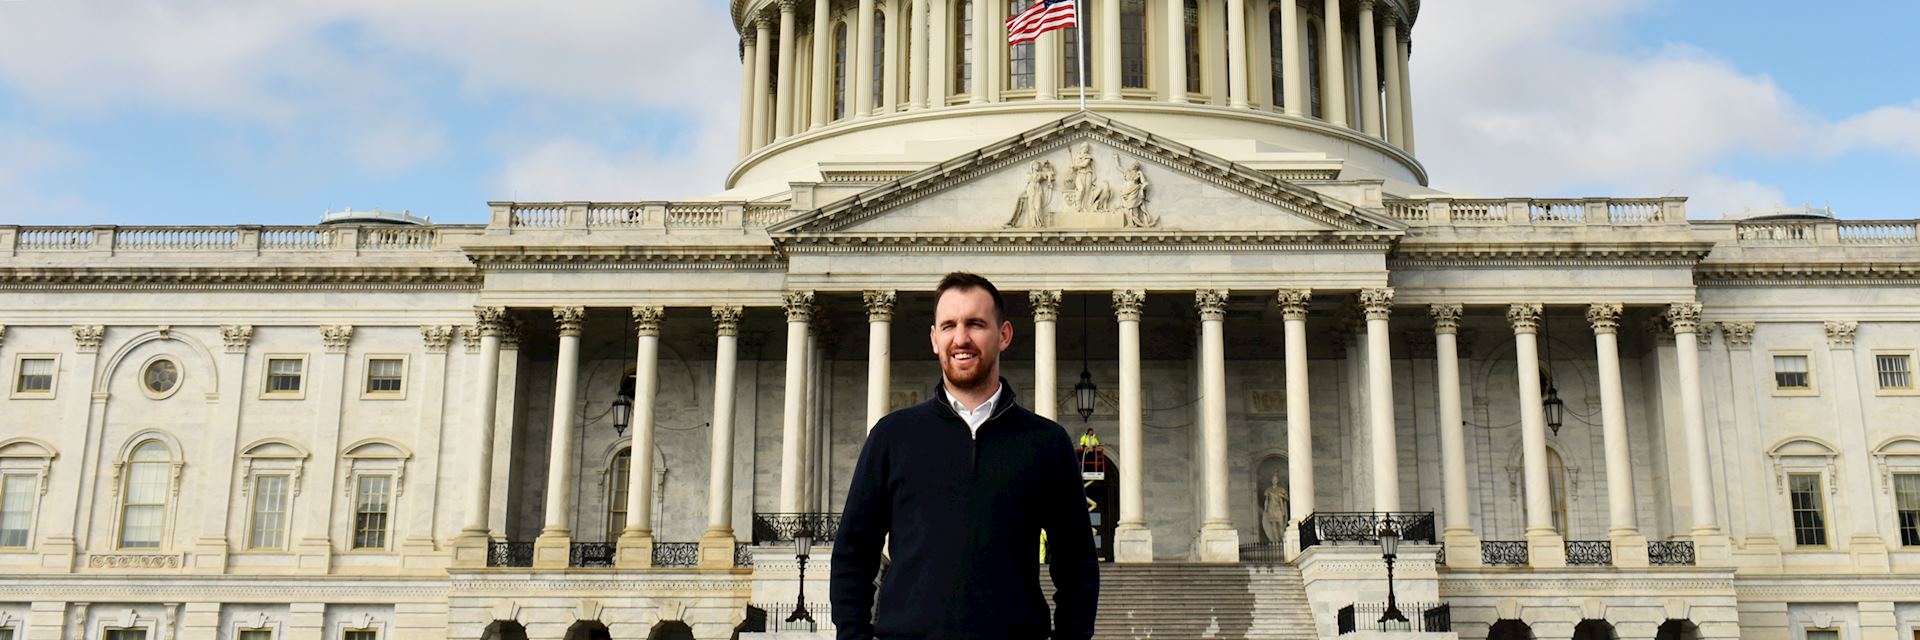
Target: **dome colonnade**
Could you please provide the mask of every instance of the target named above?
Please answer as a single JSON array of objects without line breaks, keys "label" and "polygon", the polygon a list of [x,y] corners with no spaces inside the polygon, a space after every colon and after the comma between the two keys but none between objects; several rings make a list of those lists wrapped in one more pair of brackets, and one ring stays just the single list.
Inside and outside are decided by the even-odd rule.
[{"label": "dome colonnade", "polygon": [[[1088,99],[1209,105],[1282,114],[1355,130],[1412,154],[1414,143],[1408,73],[1411,25],[1418,10],[1418,0],[1077,0],[1087,36],[1086,86]],[[1078,30],[1053,31],[1028,44],[1006,45],[1004,20],[1028,4],[1027,0],[735,0],[735,25],[742,34],[740,157],[796,135],[850,121],[951,106],[1077,99],[1081,87]]]}]

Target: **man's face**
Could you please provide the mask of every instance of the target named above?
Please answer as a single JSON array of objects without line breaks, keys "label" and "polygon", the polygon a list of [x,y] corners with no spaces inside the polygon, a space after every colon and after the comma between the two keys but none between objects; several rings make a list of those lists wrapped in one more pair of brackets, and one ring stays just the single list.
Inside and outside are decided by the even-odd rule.
[{"label": "man's face", "polygon": [[931,340],[933,351],[939,359],[945,379],[956,389],[976,389],[992,385],[998,379],[998,356],[1012,343],[1012,327],[1010,323],[997,321],[992,298],[986,290],[978,288],[954,288],[943,293],[937,302]]}]

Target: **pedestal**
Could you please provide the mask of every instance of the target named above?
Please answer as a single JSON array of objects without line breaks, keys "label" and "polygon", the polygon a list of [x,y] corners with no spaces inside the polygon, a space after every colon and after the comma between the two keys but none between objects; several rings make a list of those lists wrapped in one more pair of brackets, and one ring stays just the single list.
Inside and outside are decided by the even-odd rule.
[{"label": "pedestal", "polygon": [[1153,561],[1153,538],[1151,530],[1143,526],[1122,524],[1117,527],[1115,535],[1115,563],[1149,563]]},{"label": "pedestal", "polygon": [[1777,538],[1770,535],[1751,534],[1745,537],[1739,547],[1733,551],[1734,566],[1739,569],[1769,572],[1780,572],[1784,566],[1782,549]]},{"label": "pedestal", "polygon": [[1853,557],[1855,571],[1866,573],[1888,573],[1891,569],[1889,551],[1884,540],[1876,535],[1855,535],[1849,539],[1849,549]]},{"label": "pedestal", "polygon": [[1611,547],[1613,566],[1624,569],[1641,569],[1649,566],[1649,560],[1647,547],[1648,539],[1637,532],[1616,532],[1609,535]]},{"label": "pedestal", "polygon": [[228,550],[227,540],[222,536],[200,538],[196,541],[189,562],[189,572],[196,575],[217,575],[225,573]]},{"label": "pedestal", "polygon": [[1566,557],[1565,540],[1555,530],[1527,532],[1526,537],[1529,556],[1529,566],[1537,569],[1566,568]]},{"label": "pedestal", "polygon": [[623,533],[617,541],[616,567],[624,569],[653,567],[652,553],[654,538],[650,533],[645,534],[637,533]]},{"label": "pedestal", "polygon": [[322,537],[302,539],[295,550],[299,572],[305,574],[325,574],[330,572],[330,566],[332,551],[329,539]]},{"label": "pedestal", "polygon": [[[1692,537],[1695,546],[1696,556],[1696,566],[1705,567],[1727,567],[1732,565],[1732,547],[1730,538],[1724,534],[1716,531],[1711,533],[1696,532]],[[1880,545],[1881,550],[1884,555],[1884,546]]]},{"label": "pedestal", "polygon": [[704,569],[734,569],[735,538],[732,529],[709,530],[703,536],[700,542],[698,567]]},{"label": "pedestal", "polygon": [[490,538],[486,533],[472,532],[464,532],[453,539],[451,548],[452,552],[452,566],[456,568],[483,568],[487,566]]},{"label": "pedestal", "polygon": [[1239,563],[1239,538],[1237,530],[1225,525],[1208,525],[1199,531],[1199,541],[1200,561],[1210,563]]},{"label": "pedestal", "polygon": [[77,558],[77,546],[71,537],[51,538],[41,546],[40,559],[40,566],[42,570],[64,573],[70,573],[74,571]]},{"label": "pedestal", "polygon": [[1482,539],[1470,531],[1453,530],[1443,533],[1444,554],[1447,567],[1451,569],[1475,569],[1483,567]]},{"label": "pedestal", "polygon": [[542,533],[535,541],[533,552],[533,567],[542,569],[551,568],[563,569],[569,566],[571,542],[570,534],[564,533]]}]

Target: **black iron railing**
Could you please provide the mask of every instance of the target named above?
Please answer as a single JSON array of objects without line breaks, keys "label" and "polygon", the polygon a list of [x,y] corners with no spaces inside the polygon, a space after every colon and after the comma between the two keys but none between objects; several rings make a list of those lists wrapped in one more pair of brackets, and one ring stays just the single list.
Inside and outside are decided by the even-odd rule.
[{"label": "black iron railing", "polygon": [[698,566],[699,554],[699,542],[655,542],[653,546],[653,567],[693,567]]},{"label": "black iron railing", "polygon": [[1571,566],[1607,566],[1613,564],[1613,556],[1611,542],[1606,540],[1592,541],[1570,541],[1565,542],[1566,558],[1567,564]]},{"label": "black iron railing", "polygon": [[1653,566],[1691,566],[1696,564],[1696,551],[1692,541],[1649,541],[1648,546],[1648,554],[1649,564]]},{"label": "black iron railing", "polygon": [[1336,622],[1338,634],[1343,635],[1364,631],[1446,633],[1452,631],[1450,608],[1449,604],[1411,603],[1398,603],[1398,607],[1407,620],[1381,620],[1386,609],[1386,603],[1371,602],[1349,605],[1338,610]]},{"label": "black iron railing", "polygon": [[750,567],[754,566],[753,545],[748,543],[736,542],[734,552],[734,565],[737,567]]},{"label": "black iron railing", "polygon": [[533,563],[533,551],[534,543],[530,542],[498,541],[491,541],[488,546],[487,567],[531,567]]},{"label": "black iron railing", "polygon": [[[748,607],[747,627],[743,627],[742,631],[775,632],[785,631],[816,632],[819,626],[831,620],[831,609],[828,603],[809,598],[806,606],[811,618],[816,622],[799,621],[789,622],[796,603],[752,603]],[[751,628],[757,616],[760,628]]]},{"label": "black iron railing", "polygon": [[1383,525],[1390,525],[1400,534],[1402,542],[1436,544],[1434,513],[1430,512],[1315,512],[1300,522],[1301,549],[1323,544],[1378,544],[1379,532]]},{"label": "black iron railing", "polygon": [[1256,544],[1244,544],[1240,546],[1239,555],[1241,562],[1285,562],[1284,545],[1272,543],[1260,543]]},{"label": "black iron railing", "polygon": [[617,554],[617,543],[597,542],[570,542],[569,567],[614,567]]},{"label": "black iron railing", "polygon": [[1488,566],[1526,566],[1529,562],[1529,553],[1526,541],[1506,541],[1484,540],[1482,544],[1482,564]]},{"label": "black iron railing", "polygon": [[755,513],[753,528],[753,544],[792,542],[800,532],[811,532],[815,544],[828,543],[835,539],[841,518],[841,513]]}]

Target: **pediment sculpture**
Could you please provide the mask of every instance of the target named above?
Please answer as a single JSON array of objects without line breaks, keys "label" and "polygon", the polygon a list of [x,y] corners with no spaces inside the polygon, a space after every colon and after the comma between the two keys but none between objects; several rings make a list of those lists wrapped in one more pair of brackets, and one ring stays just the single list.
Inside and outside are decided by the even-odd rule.
[{"label": "pediment sculpture", "polygon": [[[1071,160],[1065,176],[1058,175],[1051,160],[1037,160],[1029,167],[1022,190],[1016,199],[1011,217],[1003,227],[1013,229],[1084,228],[1148,228],[1157,226],[1160,219],[1146,210],[1149,184],[1139,159],[1114,158],[1121,175],[1117,197],[1109,184],[1097,177],[1090,143],[1071,148]],[[1064,206],[1054,207],[1056,189]]]}]

